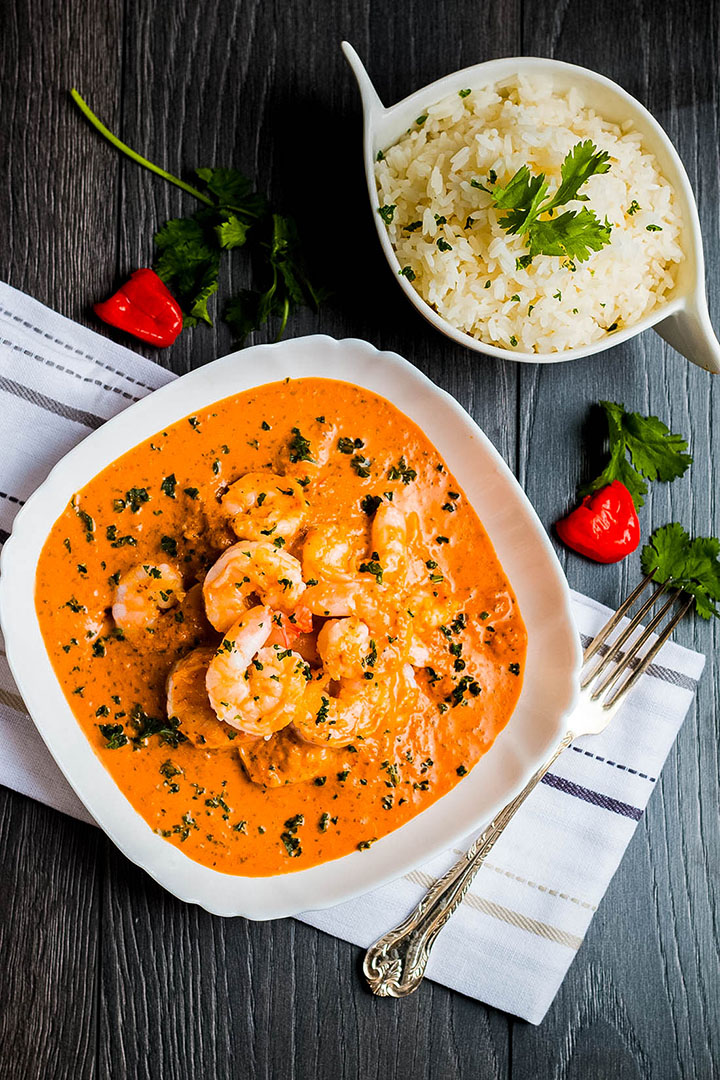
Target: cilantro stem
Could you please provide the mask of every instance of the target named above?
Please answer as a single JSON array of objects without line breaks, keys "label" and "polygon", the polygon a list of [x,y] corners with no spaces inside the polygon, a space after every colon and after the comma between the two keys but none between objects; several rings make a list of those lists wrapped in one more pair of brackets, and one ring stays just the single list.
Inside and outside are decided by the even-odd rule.
[{"label": "cilantro stem", "polygon": [[209,206],[215,206],[213,200],[191,185],[181,180],[139,154],[113,134],[92,111],[84,100],[75,89],[71,89],[70,95],[83,114],[96,130],[114,146],[132,160],[149,170],[155,173]]},{"label": "cilantro stem", "polygon": [[289,298],[285,296],[284,305],[281,326],[275,341],[280,341],[284,334],[287,324],[290,311],[290,307]]}]

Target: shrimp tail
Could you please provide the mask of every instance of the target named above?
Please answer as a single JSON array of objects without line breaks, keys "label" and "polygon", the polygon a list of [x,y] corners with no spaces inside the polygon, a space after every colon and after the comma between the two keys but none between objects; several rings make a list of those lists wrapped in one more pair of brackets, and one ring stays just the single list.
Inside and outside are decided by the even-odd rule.
[{"label": "shrimp tail", "polygon": [[296,634],[301,633],[311,633],[313,629],[313,617],[311,612],[305,603],[301,600],[293,612],[293,623],[291,624]]}]

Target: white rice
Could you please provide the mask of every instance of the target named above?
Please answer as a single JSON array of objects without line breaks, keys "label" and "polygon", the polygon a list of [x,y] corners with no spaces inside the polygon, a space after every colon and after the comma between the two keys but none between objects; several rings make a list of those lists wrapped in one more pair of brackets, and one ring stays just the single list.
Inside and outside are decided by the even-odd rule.
[{"label": "white rice", "polygon": [[[674,288],[677,265],[684,257],[680,244],[680,217],[673,190],[629,121],[621,126],[609,123],[584,104],[577,90],[557,94],[548,80],[518,78],[517,84],[478,88],[463,98],[456,93],[427,109],[427,118],[404,135],[375,165],[380,207],[395,207],[387,230],[401,267],[410,267],[418,293],[450,324],[484,342],[519,351],[549,353],[587,345],[641,320]],[[562,210],[588,208],[612,225],[610,244],[574,266],[562,257],[538,255],[527,269],[516,269],[516,259],[527,253],[524,238],[507,234],[497,222],[506,213],[491,206],[491,195],[470,185],[474,178],[487,185],[491,169],[503,185],[524,164],[534,174],[544,172],[552,194],[559,183],[562,160],[577,142],[589,138],[610,156],[610,171],[590,178],[580,191],[589,201],[568,203]],[[437,249],[438,238],[451,245],[451,251]],[[404,228],[420,220],[423,225],[412,232]],[[628,215],[634,200],[641,209]]]}]

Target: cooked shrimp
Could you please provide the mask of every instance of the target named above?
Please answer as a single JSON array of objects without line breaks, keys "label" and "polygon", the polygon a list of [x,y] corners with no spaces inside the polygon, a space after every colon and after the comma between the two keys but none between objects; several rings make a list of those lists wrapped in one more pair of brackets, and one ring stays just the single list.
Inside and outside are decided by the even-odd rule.
[{"label": "cooked shrimp", "polygon": [[240,541],[225,551],[207,573],[203,587],[203,591],[208,619],[217,630],[224,632],[249,606],[250,597],[254,594],[263,602],[284,613],[292,613],[305,589],[300,562],[295,557],[267,542],[248,542]]},{"label": "cooked shrimp", "polygon": [[170,671],[167,682],[167,714],[179,721],[182,731],[195,746],[214,749],[231,746],[230,738],[234,733],[218,719],[210,704],[205,682],[207,669],[216,651],[212,646],[202,646],[195,649],[176,663]]},{"label": "cooked shrimp", "polygon": [[249,472],[232,484],[223,497],[222,506],[233,516],[233,529],[238,537],[256,541],[279,537],[290,543],[302,527],[308,507],[303,488],[295,478],[278,476],[272,473]]},{"label": "cooked shrimp", "polygon": [[404,514],[391,503],[383,503],[378,509],[373,519],[371,530],[371,543],[373,559],[376,556],[382,570],[382,584],[405,584],[407,573],[407,528]]},{"label": "cooked shrimp", "polygon": [[139,564],[132,567],[121,576],[116,589],[112,612],[115,623],[124,633],[131,635],[152,628],[162,613],[172,608],[182,601],[185,595],[180,574],[175,568],[165,563],[155,564]]},{"label": "cooked shrimp", "polygon": [[379,705],[382,692],[375,681],[342,679],[335,695],[330,692],[327,679],[311,682],[293,719],[293,727],[306,742],[322,746],[345,746],[360,738],[364,738],[372,734],[378,725],[381,715]]},{"label": "cooked shrimp", "polygon": [[311,584],[303,598],[302,607],[314,614],[335,617],[348,616],[356,613],[360,601],[368,596],[375,579],[358,571],[359,553],[359,538],[348,534],[340,525],[330,523],[309,531],[304,544],[302,554],[302,567],[304,580]]},{"label": "cooked shrimp", "polygon": [[366,668],[374,665],[377,655],[377,651],[368,626],[357,617],[350,617],[328,620],[322,627],[317,638],[317,648],[326,675],[332,680],[349,679],[362,679]]},{"label": "cooked shrimp", "polygon": [[311,744],[300,738],[289,725],[269,739],[243,739],[238,747],[240,758],[250,780],[256,784],[273,788],[304,782],[341,767],[340,754],[329,748]]},{"label": "cooked shrimp", "polygon": [[426,585],[418,586],[407,597],[406,606],[411,619],[412,640],[409,658],[411,663],[417,667],[428,664],[431,654],[430,645],[434,632],[444,625],[449,625],[460,610],[460,602],[445,583],[432,587]]},{"label": "cooked shrimp", "polygon": [[272,630],[272,612],[269,607],[260,605],[249,610],[230,628],[207,668],[206,685],[210,703],[218,718],[233,727],[252,735],[267,736],[287,725],[293,717],[297,705],[305,690],[309,672],[306,662],[291,650],[283,650],[277,645],[264,648]]}]

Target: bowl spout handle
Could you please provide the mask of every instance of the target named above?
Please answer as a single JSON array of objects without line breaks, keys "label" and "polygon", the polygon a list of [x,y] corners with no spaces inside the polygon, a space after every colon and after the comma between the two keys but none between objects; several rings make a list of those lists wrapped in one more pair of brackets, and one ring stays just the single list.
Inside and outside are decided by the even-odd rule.
[{"label": "bowl spout handle", "polygon": [[343,41],[341,45],[342,50],[353,72],[359,87],[366,121],[375,116],[383,113],[385,108],[375,89],[366,69],[355,50],[347,41]]},{"label": "bowl spout handle", "polygon": [[704,289],[694,295],[689,297],[681,309],[655,325],[654,329],[674,348],[693,363],[712,373],[720,373],[720,344],[711,325]]}]

